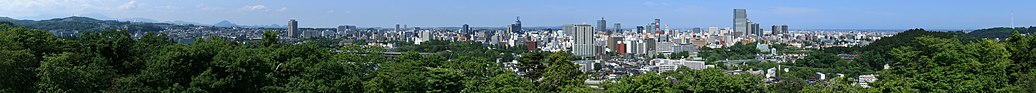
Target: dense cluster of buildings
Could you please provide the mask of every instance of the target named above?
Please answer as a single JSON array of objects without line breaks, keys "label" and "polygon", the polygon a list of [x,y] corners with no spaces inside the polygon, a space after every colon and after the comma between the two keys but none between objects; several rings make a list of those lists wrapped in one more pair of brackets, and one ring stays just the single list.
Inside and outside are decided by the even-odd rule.
[{"label": "dense cluster of buildings", "polygon": [[[667,25],[663,24],[661,19],[650,20],[644,25],[640,25],[629,28],[622,28],[619,22],[613,23],[613,28],[608,28],[609,23],[603,18],[597,21],[596,25],[586,24],[565,24],[558,27],[523,27],[520,19],[516,18],[514,23],[503,26],[479,27],[474,27],[464,24],[459,27],[436,27],[428,28],[401,26],[397,24],[392,28],[360,28],[350,25],[344,25],[333,28],[299,28],[297,20],[288,20],[288,28],[249,28],[196,26],[169,28],[162,32],[182,41],[191,41],[191,39],[215,36],[244,40],[257,40],[262,38],[262,31],[271,30],[280,33],[279,37],[284,42],[300,42],[304,39],[315,38],[336,38],[345,39],[340,43],[345,44],[354,41],[368,41],[368,45],[392,48],[392,44],[386,42],[397,41],[412,42],[416,44],[431,40],[478,42],[484,44],[526,49],[530,51],[547,51],[551,52],[562,51],[568,52],[583,59],[573,62],[582,66],[580,70],[593,74],[592,79],[620,78],[625,75],[670,71],[682,67],[694,69],[705,69],[715,64],[705,65],[705,60],[696,56],[700,48],[720,48],[729,47],[739,43],[756,43],[758,50],[769,53],[757,55],[756,59],[739,59],[741,63],[750,60],[769,62],[783,62],[800,55],[796,54],[778,54],[770,44],[787,44],[789,48],[818,48],[838,46],[851,46],[866,45],[875,40],[892,35],[888,33],[875,32],[813,31],[797,31],[789,29],[788,25],[773,25],[768,29],[758,27],[760,23],[749,20],[746,9],[734,9],[733,22],[732,27],[696,27],[688,29],[674,29]],[[500,64],[511,65],[521,63],[513,60],[500,60]],[[691,56],[680,58],[671,57],[677,53],[686,53]],[[736,60],[722,59],[722,62],[740,62]]]}]

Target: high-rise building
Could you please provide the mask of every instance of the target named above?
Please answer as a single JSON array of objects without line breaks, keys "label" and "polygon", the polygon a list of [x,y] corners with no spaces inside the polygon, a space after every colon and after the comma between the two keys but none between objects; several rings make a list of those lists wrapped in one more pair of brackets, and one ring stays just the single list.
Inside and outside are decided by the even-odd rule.
[{"label": "high-rise building", "polygon": [[298,31],[298,28],[297,21],[293,19],[290,19],[288,25],[288,29],[287,34],[288,32],[287,36],[293,38],[299,38],[296,35]]},{"label": "high-rise building", "polygon": [[339,35],[342,36],[346,36],[356,33],[356,26],[352,25],[342,25],[341,27],[340,25],[337,33],[341,34]]},{"label": "high-rise building", "polygon": [[774,24],[771,28],[771,34],[775,35],[777,34],[781,34],[782,30],[781,32],[781,26],[775,25]]},{"label": "high-rise building", "polygon": [[400,24],[396,23],[398,24],[395,24],[394,32],[395,31],[400,31],[401,29],[400,28]]},{"label": "high-rise building", "polygon": [[748,18],[747,19],[746,9],[734,9],[733,29],[736,34],[732,36],[738,36],[736,37],[744,36],[744,33],[749,30],[748,28],[750,24]]},{"label": "high-rise building", "polygon": [[763,31],[762,32],[762,28],[760,28],[759,24],[755,23],[751,23],[750,29],[751,28],[753,29],[749,30],[753,32],[751,33],[757,36],[761,36]]},{"label": "high-rise building", "polygon": [[789,31],[789,29],[787,25],[781,25],[781,33],[784,34],[788,33]]},{"label": "high-rise building", "polygon": [[694,33],[707,33],[703,31],[702,28],[698,27],[694,27],[696,28],[693,28],[691,32]]},{"label": "high-rise building", "polygon": [[618,33],[622,33],[623,29],[622,31],[620,23],[614,23],[614,28],[613,30],[612,28],[613,32]]},{"label": "high-rise building", "polygon": [[515,33],[519,33],[519,34],[523,33],[522,25],[521,24],[520,17],[516,17],[516,19],[515,23],[512,24],[508,27],[511,29],[507,29],[510,31],[508,32]]},{"label": "high-rise building", "polygon": [[660,34],[664,34],[664,33],[661,29],[660,19],[654,19],[654,23],[653,30],[655,30],[655,33]]},{"label": "high-rise building", "polygon": [[606,43],[607,48],[611,50],[613,52],[615,52],[619,50],[618,43],[622,41],[623,40],[625,39],[623,37],[615,36],[616,37],[612,37],[608,38],[607,42]]},{"label": "high-rise building", "polygon": [[635,33],[644,33],[645,28],[643,27],[645,26],[636,26],[636,31],[632,31]]},{"label": "high-rise building", "polygon": [[708,27],[708,33],[717,35],[721,35],[724,33],[720,32],[719,33],[719,28],[717,27]]},{"label": "high-rise building", "polygon": [[607,23],[605,19],[602,17],[601,19],[597,21],[597,25],[596,30],[598,32],[603,32],[610,33],[610,31],[608,31],[606,27]]},{"label": "high-rise building", "polygon": [[581,24],[577,25],[574,25],[574,29],[573,29],[575,34],[574,36],[573,49],[572,53],[576,56],[585,57],[593,57],[595,49],[593,33],[594,29],[591,25],[587,24]]},{"label": "high-rise building", "polygon": [[470,28],[468,24],[463,24],[462,29],[462,33],[471,33],[471,32]]},{"label": "high-rise building", "polygon": [[570,36],[574,36],[575,34],[575,26],[572,24],[566,24],[562,26],[562,31],[563,31],[565,35]]}]

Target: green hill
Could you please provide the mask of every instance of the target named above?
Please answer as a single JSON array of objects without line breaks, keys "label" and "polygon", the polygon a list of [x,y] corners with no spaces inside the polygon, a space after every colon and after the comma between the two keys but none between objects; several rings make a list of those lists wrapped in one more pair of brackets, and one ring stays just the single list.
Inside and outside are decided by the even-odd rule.
[{"label": "green hill", "polygon": [[174,26],[173,24],[163,23],[155,23],[133,22],[124,21],[108,20],[99,20],[91,18],[85,17],[74,17],[58,18],[46,20],[41,20],[37,21],[31,20],[21,20],[5,17],[0,17],[0,22],[9,22],[13,24],[18,26],[22,26],[30,28],[52,31],[97,31],[113,29],[126,29],[132,32],[137,31],[156,31],[165,30],[162,28],[170,26]]},{"label": "green hill", "polygon": [[1036,32],[1036,27],[1030,27],[1032,26],[1028,27],[1023,27],[1012,29],[1007,27],[1003,27],[991,28],[975,30],[968,33],[966,34],[969,36],[981,38],[1007,38],[1012,35],[1013,31],[1016,30],[1020,32],[1018,33],[1025,34],[1031,34],[1035,32]]}]

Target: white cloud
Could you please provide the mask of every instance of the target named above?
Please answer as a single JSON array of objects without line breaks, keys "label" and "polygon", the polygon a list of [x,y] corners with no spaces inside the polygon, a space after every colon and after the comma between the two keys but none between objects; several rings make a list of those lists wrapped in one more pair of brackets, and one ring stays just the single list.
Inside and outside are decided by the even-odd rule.
[{"label": "white cloud", "polygon": [[263,12],[269,12],[273,11],[278,12],[283,12],[288,10],[288,8],[287,7],[283,7],[274,9],[272,9],[264,5],[247,5],[242,7],[242,9],[246,11]]},{"label": "white cloud", "polygon": [[277,10],[279,12],[283,12],[287,10],[289,8],[283,7]]},{"label": "white cloud", "polygon": [[333,10],[328,10],[330,11],[326,11],[325,13],[330,14],[336,12]]},{"label": "white cloud", "polygon": [[119,6],[118,9],[122,9],[123,10],[128,9],[132,9],[137,7],[138,6],[136,0],[129,0],[128,2],[124,4]]},{"label": "white cloud", "polygon": [[261,5],[247,5],[241,8],[249,11],[270,11],[265,7],[267,6]]},{"label": "white cloud", "polygon": [[200,4],[196,5],[196,7],[197,8],[202,11],[214,11],[223,10],[223,8],[221,7],[215,6],[211,6],[204,4]]}]

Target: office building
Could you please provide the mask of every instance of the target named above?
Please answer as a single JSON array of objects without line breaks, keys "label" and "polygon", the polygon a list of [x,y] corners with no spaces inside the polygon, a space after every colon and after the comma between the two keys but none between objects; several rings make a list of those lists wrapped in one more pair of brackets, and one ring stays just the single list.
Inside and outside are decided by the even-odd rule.
[{"label": "office building", "polygon": [[706,33],[702,31],[702,28],[696,27],[697,28],[693,28],[691,32],[694,33]]},{"label": "office building", "polygon": [[522,25],[520,19],[520,17],[516,17],[516,19],[515,23],[514,23],[510,25],[508,30],[510,31],[508,32],[515,33],[519,33],[519,34],[523,33]]},{"label": "office building", "polygon": [[748,28],[750,24],[749,23],[749,19],[747,18],[746,9],[734,9],[734,10],[733,29],[735,34],[732,36],[738,36],[736,37],[744,36],[744,33],[749,30]]},{"label": "office building", "polygon": [[299,38],[295,35],[298,34],[299,30],[298,29],[297,21],[293,19],[290,19],[288,25],[287,34],[288,32],[287,36],[291,38]]},{"label": "office building", "polygon": [[593,34],[594,29],[591,25],[587,24],[581,24],[577,25],[574,25],[573,28],[574,34],[573,49],[572,53],[576,56],[583,57],[593,57],[595,53],[594,54],[595,49],[594,40],[594,32]]},{"label": "office building", "polygon": [[613,32],[618,33],[622,33],[623,30],[621,29],[620,24],[621,23],[614,23],[614,28],[613,30],[612,28]]},{"label": "office building", "polygon": [[634,31],[632,32],[639,33],[644,33],[645,28],[643,27],[645,26],[636,26],[636,31]]},{"label": "office building", "polygon": [[721,35],[724,33],[719,32],[719,31],[718,27],[708,27],[708,32],[706,33],[717,35]]},{"label": "office building", "polygon": [[623,39],[624,41],[624,37],[620,37],[616,36],[615,37],[611,37],[607,40],[606,45],[607,43],[607,48],[611,50],[610,51],[614,52],[620,50],[618,49],[619,47],[618,43],[622,41]]},{"label": "office building", "polygon": [[788,33],[789,31],[789,29],[787,25],[781,25],[781,33],[784,34]]},{"label": "office building", "polygon": [[661,28],[660,19],[654,19],[655,22],[653,24],[653,28],[651,29],[655,31],[655,33],[660,34],[664,34],[664,32],[659,28]]},{"label": "office building", "polygon": [[468,24],[463,24],[462,29],[462,33],[471,33],[471,30]]},{"label": "office building", "polygon": [[606,25],[607,25],[606,20],[602,17],[601,19],[597,21],[597,25],[596,29],[597,27],[596,31],[599,32],[604,32],[609,33],[611,32],[607,30]]},{"label": "office building", "polygon": [[749,30],[753,32],[751,33],[757,36],[761,36],[763,31],[762,28],[760,28],[759,24],[755,23],[751,23],[750,29],[751,28],[753,29]]},{"label": "office building", "polygon": [[562,26],[562,30],[565,35],[568,36],[574,36],[575,34],[575,26],[572,24],[566,24]]}]

